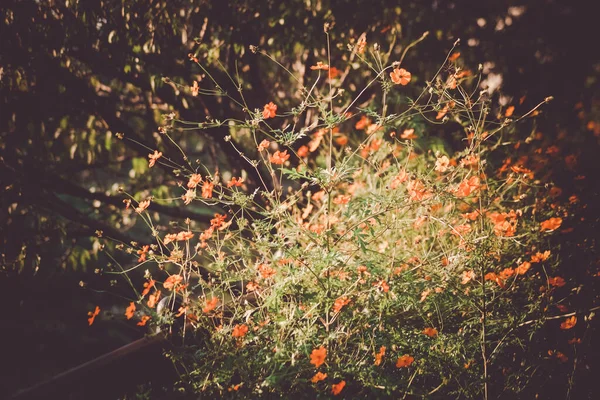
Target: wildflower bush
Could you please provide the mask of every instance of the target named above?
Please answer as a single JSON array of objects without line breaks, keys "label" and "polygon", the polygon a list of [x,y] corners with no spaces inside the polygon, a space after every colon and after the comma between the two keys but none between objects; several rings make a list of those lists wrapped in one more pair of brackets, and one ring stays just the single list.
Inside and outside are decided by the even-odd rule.
[{"label": "wildflower bush", "polygon": [[[201,160],[191,160],[181,150],[186,164],[177,164],[171,156],[151,147],[148,167],[159,165],[173,169],[180,179],[175,189],[180,199],[126,198],[126,207],[153,232],[153,243],[121,243],[116,246],[138,261],[136,265],[108,271],[132,283],[134,295],[125,318],[183,338],[168,355],[180,371],[179,390],[197,395],[247,397],[431,397],[481,398],[516,395],[530,386],[530,378],[541,365],[568,357],[558,351],[541,356],[532,344],[548,319],[565,332],[577,325],[576,315],[556,312],[567,293],[559,290],[567,283],[555,272],[559,260],[549,245],[549,237],[560,228],[569,207],[550,204],[553,187],[536,176],[545,165],[535,158],[535,132],[524,138],[518,128],[536,116],[539,107],[516,116],[514,105],[501,106],[481,85],[483,70],[462,65],[459,53],[452,49],[433,77],[413,76],[403,59],[426,35],[407,45],[397,54],[367,42],[364,36],[351,41],[343,58],[329,49],[329,26],[324,27],[328,48],[304,82],[265,50],[252,46],[254,54],[279,65],[288,77],[278,83],[279,90],[293,93],[294,106],[285,107],[275,99],[267,104],[254,104],[242,71],[228,71],[213,54],[194,53],[188,57],[202,70],[202,78],[190,83],[165,81],[183,94],[193,97],[227,97],[246,117],[185,121],[172,112],[160,128],[161,141],[173,141],[173,133],[196,129],[228,132],[226,139],[239,157],[241,176],[233,176],[230,171],[210,168]],[[199,201],[215,209],[214,217],[206,227],[191,221],[160,221],[147,209],[152,202],[174,201],[187,208]],[[225,73],[238,93],[226,92],[213,71]],[[144,270],[144,285],[135,283],[134,274]],[[91,325],[98,310],[89,314]]]}]

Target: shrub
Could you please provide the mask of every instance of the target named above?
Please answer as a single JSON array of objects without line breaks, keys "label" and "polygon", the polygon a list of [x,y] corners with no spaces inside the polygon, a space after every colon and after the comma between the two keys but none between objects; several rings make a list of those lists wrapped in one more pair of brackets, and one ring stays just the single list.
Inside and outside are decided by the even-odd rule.
[{"label": "shrub", "polygon": [[[361,39],[350,44],[345,67],[331,65],[331,53],[311,68],[311,82],[301,83],[290,70],[290,92],[300,85],[295,107],[278,106],[276,99],[265,105],[252,104],[244,91],[243,75],[229,76],[238,93],[228,94],[196,55],[189,56],[204,72],[204,80],[190,85],[171,83],[192,96],[226,96],[239,105],[246,118],[189,122],[170,114],[161,130],[163,140],[170,140],[170,132],[192,129],[226,129],[245,149],[232,145],[242,162],[259,180],[210,169],[200,160],[175,166],[168,155],[153,149],[149,156],[149,168],[160,162],[179,173],[182,207],[198,201],[217,209],[208,227],[189,221],[157,224],[146,208],[157,198],[126,201],[153,232],[155,243],[117,246],[133,255],[146,271],[144,288],[127,310],[127,317],[184,335],[184,342],[169,354],[181,372],[181,390],[208,396],[283,397],[343,396],[365,398],[410,396],[431,397],[475,397],[517,394],[528,386],[528,378],[542,361],[527,349],[554,305],[561,302],[555,291],[566,283],[556,272],[557,259],[546,238],[561,226],[566,211],[544,201],[551,189],[535,176],[539,171],[530,138],[521,142],[516,123],[535,116],[538,108],[514,117],[514,106],[503,108],[479,86],[484,74],[462,67],[458,53],[450,53],[439,70],[429,81],[411,74],[403,56],[426,35],[406,47],[398,59]],[[363,89],[342,90],[351,73]],[[576,325],[576,317],[560,319],[564,330]],[[370,75],[351,68],[358,60]],[[440,126],[451,127],[450,134],[435,133]],[[253,47],[252,51],[278,62],[266,52]],[[555,351],[550,358],[559,360],[566,355]],[[380,96],[372,89],[379,84]]]}]

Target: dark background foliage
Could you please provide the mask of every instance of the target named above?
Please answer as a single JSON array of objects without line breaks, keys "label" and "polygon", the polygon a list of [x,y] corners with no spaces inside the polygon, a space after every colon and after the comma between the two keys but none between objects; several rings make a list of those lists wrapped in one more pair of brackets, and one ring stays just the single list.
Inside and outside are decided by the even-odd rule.
[{"label": "dark background foliage", "polygon": [[[242,66],[252,106],[259,108],[276,97],[280,104],[291,104],[291,95],[278,96],[287,79],[274,65],[248,51],[248,45],[259,45],[287,66],[297,62],[312,66],[324,45],[323,22],[332,22],[333,59],[339,59],[348,41],[366,31],[369,44],[379,43],[385,48],[392,29],[403,47],[429,30],[430,36],[404,61],[421,83],[433,75],[458,37],[463,61],[473,69],[484,63],[503,78],[501,94],[516,99],[526,96],[522,109],[528,109],[548,96],[554,96],[534,126],[523,126],[525,136],[534,128],[549,136],[569,135],[580,158],[580,173],[590,177],[580,195],[585,204],[572,235],[556,244],[565,257],[565,276],[583,279],[583,268],[597,261],[594,249],[598,225],[598,197],[593,181],[598,171],[597,142],[577,112],[593,113],[598,101],[599,52],[594,43],[598,24],[590,3],[546,0],[514,1],[305,1],[93,0],[89,1],[7,0],[0,5],[0,273],[0,319],[2,327],[0,393],[12,393],[141,337],[145,333],[122,318],[127,287],[106,285],[100,274],[110,261],[98,250],[95,231],[124,242],[149,240],[149,232],[116,212],[123,207],[119,186],[138,196],[168,192],[178,179],[171,169],[159,166],[152,174],[144,173],[149,148],[158,148],[177,161],[179,152],[156,132],[162,115],[177,109],[183,119],[200,121],[241,112],[222,98],[201,99],[178,93],[163,77],[188,85],[201,73],[187,58],[199,48],[199,56],[217,54],[230,72]],[[236,153],[224,141],[227,129],[174,134],[189,155],[224,171],[241,172]],[[188,218],[201,222],[210,220],[211,210],[152,204],[164,220]],[[583,398],[591,379],[594,360],[583,354],[571,398]],[[544,398],[565,394],[567,370],[548,371]],[[597,287],[582,288],[579,307],[588,307],[596,301]],[[565,191],[576,188],[572,174],[562,171],[553,178]],[[92,327],[87,326],[86,313],[98,303],[104,311]],[[131,140],[117,141],[116,133],[123,133]],[[145,371],[154,367],[142,364],[135,367]],[[249,169],[249,185],[257,183]]]}]

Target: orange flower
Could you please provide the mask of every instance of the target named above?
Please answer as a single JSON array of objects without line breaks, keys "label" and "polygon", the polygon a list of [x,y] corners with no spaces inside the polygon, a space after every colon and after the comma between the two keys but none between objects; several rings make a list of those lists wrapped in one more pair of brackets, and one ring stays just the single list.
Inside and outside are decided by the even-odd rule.
[{"label": "orange flower", "polygon": [[166,245],[174,241],[184,241],[192,239],[194,237],[194,233],[193,233],[189,231],[183,231],[176,234],[167,234],[164,239],[164,244]]},{"label": "orange flower", "polygon": [[313,349],[310,356],[311,361],[309,362],[312,364],[317,368],[322,365],[325,361],[326,356],[327,354],[327,350],[322,346],[321,346],[317,349]]},{"label": "orange flower", "polygon": [[505,117],[511,117],[513,115],[515,108],[515,106],[512,106],[512,105],[508,107],[505,112]]},{"label": "orange flower", "polygon": [[410,201],[421,201],[427,199],[432,196],[432,193],[426,189],[425,185],[420,181],[416,180],[412,180],[407,183],[407,189],[409,196]]},{"label": "orange flower", "polygon": [[476,210],[474,211],[469,213],[465,213],[461,214],[464,218],[469,220],[474,221],[480,216],[483,214],[478,210]]},{"label": "orange flower", "polygon": [[441,119],[446,115],[449,110],[449,106],[446,105],[442,110],[438,111],[438,114],[437,114],[435,119],[437,120]]},{"label": "orange flower", "polygon": [[516,268],[515,272],[519,275],[524,275],[530,268],[532,263],[525,261]]},{"label": "orange flower", "polygon": [[437,329],[428,327],[423,330],[422,333],[430,337],[433,337],[437,335],[438,333]]},{"label": "orange flower", "polygon": [[459,52],[455,52],[447,59],[451,62],[453,62],[455,61],[460,57],[461,53]]},{"label": "orange flower", "polygon": [[329,65],[324,63],[320,61],[316,63],[318,64],[310,67],[311,70],[329,70]]},{"label": "orange flower", "polygon": [[308,156],[309,150],[309,149],[306,145],[302,145],[297,151],[297,155],[300,157],[304,157]]},{"label": "orange flower", "polygon": [[154,287],[155,283],[155,280],[151,279],[151,280],[143,284],[144,290],[143,288],[142,297],[144,297],[148,294],[151,288]]},{"label": "orange flower", "polygon": [[129,321],[134,315],[136,309],[135,304],[134,302],[130,302],[129,308],[128,306],[125,313],[125,315]]},{"label": "orange flower", "polygon": [[343,134],[338,134],[340,135],[336,136],[334,140],[335,140],[336,144],[337,144],[341,146],[345,146],[348,142],[348,138],[347,136]]},{"label": "orange flower", "polygon": [[463,270],[461,284],[466,284],[470,281],[475,278],[475,272],[471,270],[465,270],[464,272]]},{"label": "orange flower", "polygon": [[414,361],[414,357],[406,354],[398,358],[396,365],[397,368],[409,367]]},{"label": "orange flower", "polygon": [[153,154],[150,154],[148,155],[149,159],[149,168],[153,167],[158,159],[161,157],[162,157],[162,152],[155,150]]},{"label": "orange flower", "polygon": [[356,122],[355,127],[355,129],[360,130],[366,129],[367,127],[371,125],[372,121],[364,115],[362,115],[360,120]]},{"label": "orange flower", "polygon": [[339,313],[345,305],[349,304],[350,303],[350,299],[348,297],[344,296],[335,300],[334,307],[333,305],[333,310],[335,313]]},{"label": "orange flower", "polygon": [[558,276],[559,277],[556,277],[548,278],[548,284],[555,287],[561,287],[565,285],[566,283],[563,278]]},{"label": "orange flower", "polygon": [[214,232],[214,228],[212,227],[210,227],[204,231],[200,236],[200,240],[203,241],[205,241],[211,238],[211,237]]},{"label": "orange flower", "polygon": [[217,228],[217,229],[222,226],[227,217],[227,214],[221,215],[217,213],[213,216],[215,217],[210,221],[211,227]]},{"label": "orange flower", "polygon": [[227,184],[227,188],[230,188],[234,186],[239,187],[243,185],[243,180],[244,179],[240,178],[233,177]]},{"label": "orange flower", "polygon": [[558,217],[554,217],[542,222],[540,225],[540,230],[543,231],[550,230],[554,230],[560,227],[562,223],[562,219]]},{"label": "orange flower", "polygon": [[259,152],[268,148],[271,142],[265,139],[261,141],[261,142],[257,147],[257,148]]},{"label": "orange flower", "polygon": [[208,313],[215,309],[217,306],[219,301],[217,297],[213,297],[209,300],[207,300],[205,305],[202,310],[204,313]]},{"label": "orange flower", "polygon": [[389,291],[389,285],[383,280],[380,281],[373,284],[373,286],[374,286],[386,293]]},{"label": "orange flower", "polygon": [[375,366],[379,366],[381,364],[383,356],[384,356],[386,351],[386,347],[382,345],[378,353],[375,354],[375,360],[374,364]]},{"label": "orange flower", "polygon": [[163,284],[163,287],[168,290],[173,290],[173,288],[181,283],[183,279],[184,278],[179,275],[172,275],[167,278]]},{"label": "orange flower", "polygon": [[137,326],[145,326],[148,320],[152,319],[151,318],[150,316],[143,316],[140,321],[140,322],[137,323]]},{"label": "orange flower", "polygon": [[548,259],[551,253],[548,249],[544,253],[538,252],[531,257],[531,262],[540,262],[544,261]]},{"label": "orange flower", "polygon": [[192,174],[189,179],[188,184],[187,182],[187,187],[190,189],[196,188],[198,184],[202,181],[202,178],[200,174]]},{"label": "orange flower", "polygon": [[257,268],[260,274],[263,279],[267,279],[275,275],[276,271],[272,268],[265,264],[260,264]]},{"label": "orange flower", "polygon": [[214,186],[214,183],[212,182],[205,181],[202,187],[202,197],[205,198],[212,198],[212,194]]},{"label": "orange flower", "polygon": [[497,283],[501,288],[505,288],[504,282],[501,278],[500,276],[493,272],[488,272],[484,277],[485,280],[493,281]]},{"label": "orange flower", "polygon": [[314,383],[316,383],[325,379],[326,379],[327,375],[326,373],[318,372],[311,378],[311,382]]},{"label": "orange flower", "polygon": [[576,325],[577,321],[577,320],[576,316],[571,316],[571,317],[562,322],[559,329],[566,330],[573,328]]},{"label": "orange flower", "polygon": [[96,306],[94,311],[92,312],[88,312],[88,317],[89,315],[88,322],[89,326],[91,326],[94,322],[96,316],[99,315],[100,311],[100,310],[99,306]]},{"label": "orange flower", "polygon": [[181,197],[183,201],[184,199],[184,204],[186,205],[190,204],[195,198],[196,196],[196,192],[194,189],[190,189],[186,191],[186,193]]},{"label": "orange flower", "polygon": [[240,324],[242,325],[238,325],[234,326],[233,330],[232,335],[234,338],[241,338],[245,336],[247,334],[248,330],[248,326],[245,324]]},{"label": "orange flower", "polygon": [[269,102],[269,103],[265,105],[262,114],[264,119],[274,118],[276,116],[277,106],[273,102]]},{"label": "orange flower", "polygon": [[243,384],[238,384],[234,385],[229,388],[228,389],[229,392],[234,391],[238,391],[239,389],[242,385]]},{"label": "orange flower", "polygon": [[148,208],[150,204],[150,200],[145,200],[138,203],[138,207],[134,209],[137,213],[141,213]]},{"label": "orange flower", "polygon": [[390,74],[391,80],[396,84],[407,85],[411,80],[411,73],[406,70],[403,68],[395,68]]},{"label": "orange flower", "polygon": [[149,308],[154,308],[156,305],[161,295],[161,291],[156,291],[155,293],[150,295],[148,300],[147,304]]},{"label": "orange flower", "polygon": [[333,203],[339,205],[348,204],[348,203],[352,198],[352,196],[350,195],[338,195],[335,199],[334,197]]},{"label": "orange flower", "polygon": [[480,184],[480,179],[476,176],[472,176],[468,179],[466,179],[461,182],[456,190],[456,196],[461,197],[467,197],[472,193],[479,188]]},{"label": "orange flower", "polygon": [[146,255],[148,252],[150,247],[149,245],[145,245],[141,248],[143,249],[138,250],[137,253],[140,257],[138,258],[138,262],[142,262],[146,261]]},{"label": "orange flower", "polygon": [[401,135],[400,136],[401,140],[402,139],[408,140],[417,139],[417,135],[413,133],[415,132],[414,128],[409,128],[411,129],[405,129]]},{"label": "orange flower", "polygon": [[269,161],[274,164],[281,165],[286,161],[287,161],[291,155],[287,154],[287,150],[283,151],[284,152],[277,151],[271,156],[269,157]]},{"label": "orange flower", "polygon": [[181,231],[183,232],[179,232],[176,236],[176,240],[179,241],[184,241],[192,239],[194,237],[194,233],[193,233],[190,231]]},{"label": "orange flower", "polygon": [[331,391],[333,395],[339,395],[345,386],[346,384],[347,383],[343,380],[337,384],[333,384],[332,387],[332,391]]},{"label": "orange flower", "polygon": [[515,270],[512,268],[509,267],[504,269],[500,272],[500,275],[499,275],[501,279],[507,279],[515,274]]}]

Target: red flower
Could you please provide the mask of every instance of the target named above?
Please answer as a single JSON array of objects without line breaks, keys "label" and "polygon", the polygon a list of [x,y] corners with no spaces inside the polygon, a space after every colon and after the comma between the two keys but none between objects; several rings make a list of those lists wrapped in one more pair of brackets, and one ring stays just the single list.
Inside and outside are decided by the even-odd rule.
[{"label": "red flower", "polygon": [[341,74],[340,70],[335,67],[330,67],[329,70],[329,79],[334,79],[338,77]]}]

